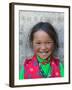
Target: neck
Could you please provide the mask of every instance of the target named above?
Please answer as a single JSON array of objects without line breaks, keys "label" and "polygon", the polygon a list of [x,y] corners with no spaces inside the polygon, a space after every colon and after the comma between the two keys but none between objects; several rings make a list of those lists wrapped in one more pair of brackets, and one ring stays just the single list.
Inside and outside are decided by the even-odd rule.
[{"label": "neck", "polygon": [[39,62],[39,63],[46,64],[49,62],[50,62],[50,57],[45,59],[42,58],[41,59],[38,55],[37,58]]}]

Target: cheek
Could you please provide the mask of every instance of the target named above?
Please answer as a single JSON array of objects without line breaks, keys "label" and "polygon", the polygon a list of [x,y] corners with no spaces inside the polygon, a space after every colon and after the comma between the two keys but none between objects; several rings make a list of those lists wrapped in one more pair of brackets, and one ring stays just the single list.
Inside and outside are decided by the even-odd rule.
[{"label": "cheek", "polygon": [[[51,46],[46,47],[46,50],[50,51],[51,53],[54,49],[54,45],[49,45]],[[33,49],[34,53],[38,53],[41,49],[36,47],[33,47]]]},{"label": "cheek", "polygon": [[38,52],[38,48],[34,47],[33,49],[34,53],[37,53]]},{"label": "cheek", "polygon": [[37,51],[38,50],[34,49],[34,53],[37,53]]},{"label": "cheek", "polygon": [[54,46],[52,45],[53,46],[48,46],[47,50],[48,48],[48,51],[53,51],[54,50]]}]

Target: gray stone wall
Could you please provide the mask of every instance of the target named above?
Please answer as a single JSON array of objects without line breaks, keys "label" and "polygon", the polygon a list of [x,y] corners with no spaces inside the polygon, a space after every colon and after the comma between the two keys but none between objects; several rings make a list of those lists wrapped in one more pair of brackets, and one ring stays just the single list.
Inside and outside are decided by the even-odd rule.
[{"label": "gray stone wall", "polygon": [[56,54],[61,58],[62,58],[63,61],[64,53],[64,13],[60,12],[45,12],[41,11],[43,12],[37,11],[21,11],[20,9],[19,14],[19,62],[20,66],[19,64],[20,68],[26,58],[32,56],[33,54],[33,53],[30,47],[29,42],[29,36],[31,29],[33,26],[34,25],[39,22],[41,21],[45,22],[49,22],[53,25],[56,30],[57,34],[58,32],[59,42],[59,47],[58,51],[55,52],[55,54]]}]

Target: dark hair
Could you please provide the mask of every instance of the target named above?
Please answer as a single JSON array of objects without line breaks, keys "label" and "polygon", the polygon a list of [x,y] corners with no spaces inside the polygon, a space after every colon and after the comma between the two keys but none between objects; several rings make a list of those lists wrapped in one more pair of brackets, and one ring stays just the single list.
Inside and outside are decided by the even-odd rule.
[{"label": "dark hair", "polygon": [[32,45],[33,37],[35,36],[33,36],[35,32],[42,30],[43,31],[47,33],[51,38],[54,42],[55,44],[55,49],[57,49],[59,45],[58,44],[58,37],[56,32],[54,28],[50,23],[46,22],[40,22],[38,23],[33,27],[31,31],[29,40],[30,40],[31,45]]}]

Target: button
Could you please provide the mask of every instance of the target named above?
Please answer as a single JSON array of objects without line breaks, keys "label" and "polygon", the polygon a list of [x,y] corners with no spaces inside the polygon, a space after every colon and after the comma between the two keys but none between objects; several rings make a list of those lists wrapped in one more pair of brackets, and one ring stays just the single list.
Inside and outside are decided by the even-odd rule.
[{"label": "button", "polygon": [[60,74],[57,72],[54,74],[57,76]]},{"label": "button", "polygon": [[52,65],[54,65],[54,62],[52,62]]},{"label": "button", "polygon": [[30,68],[31,73],[33,70],[33,68]]}]

